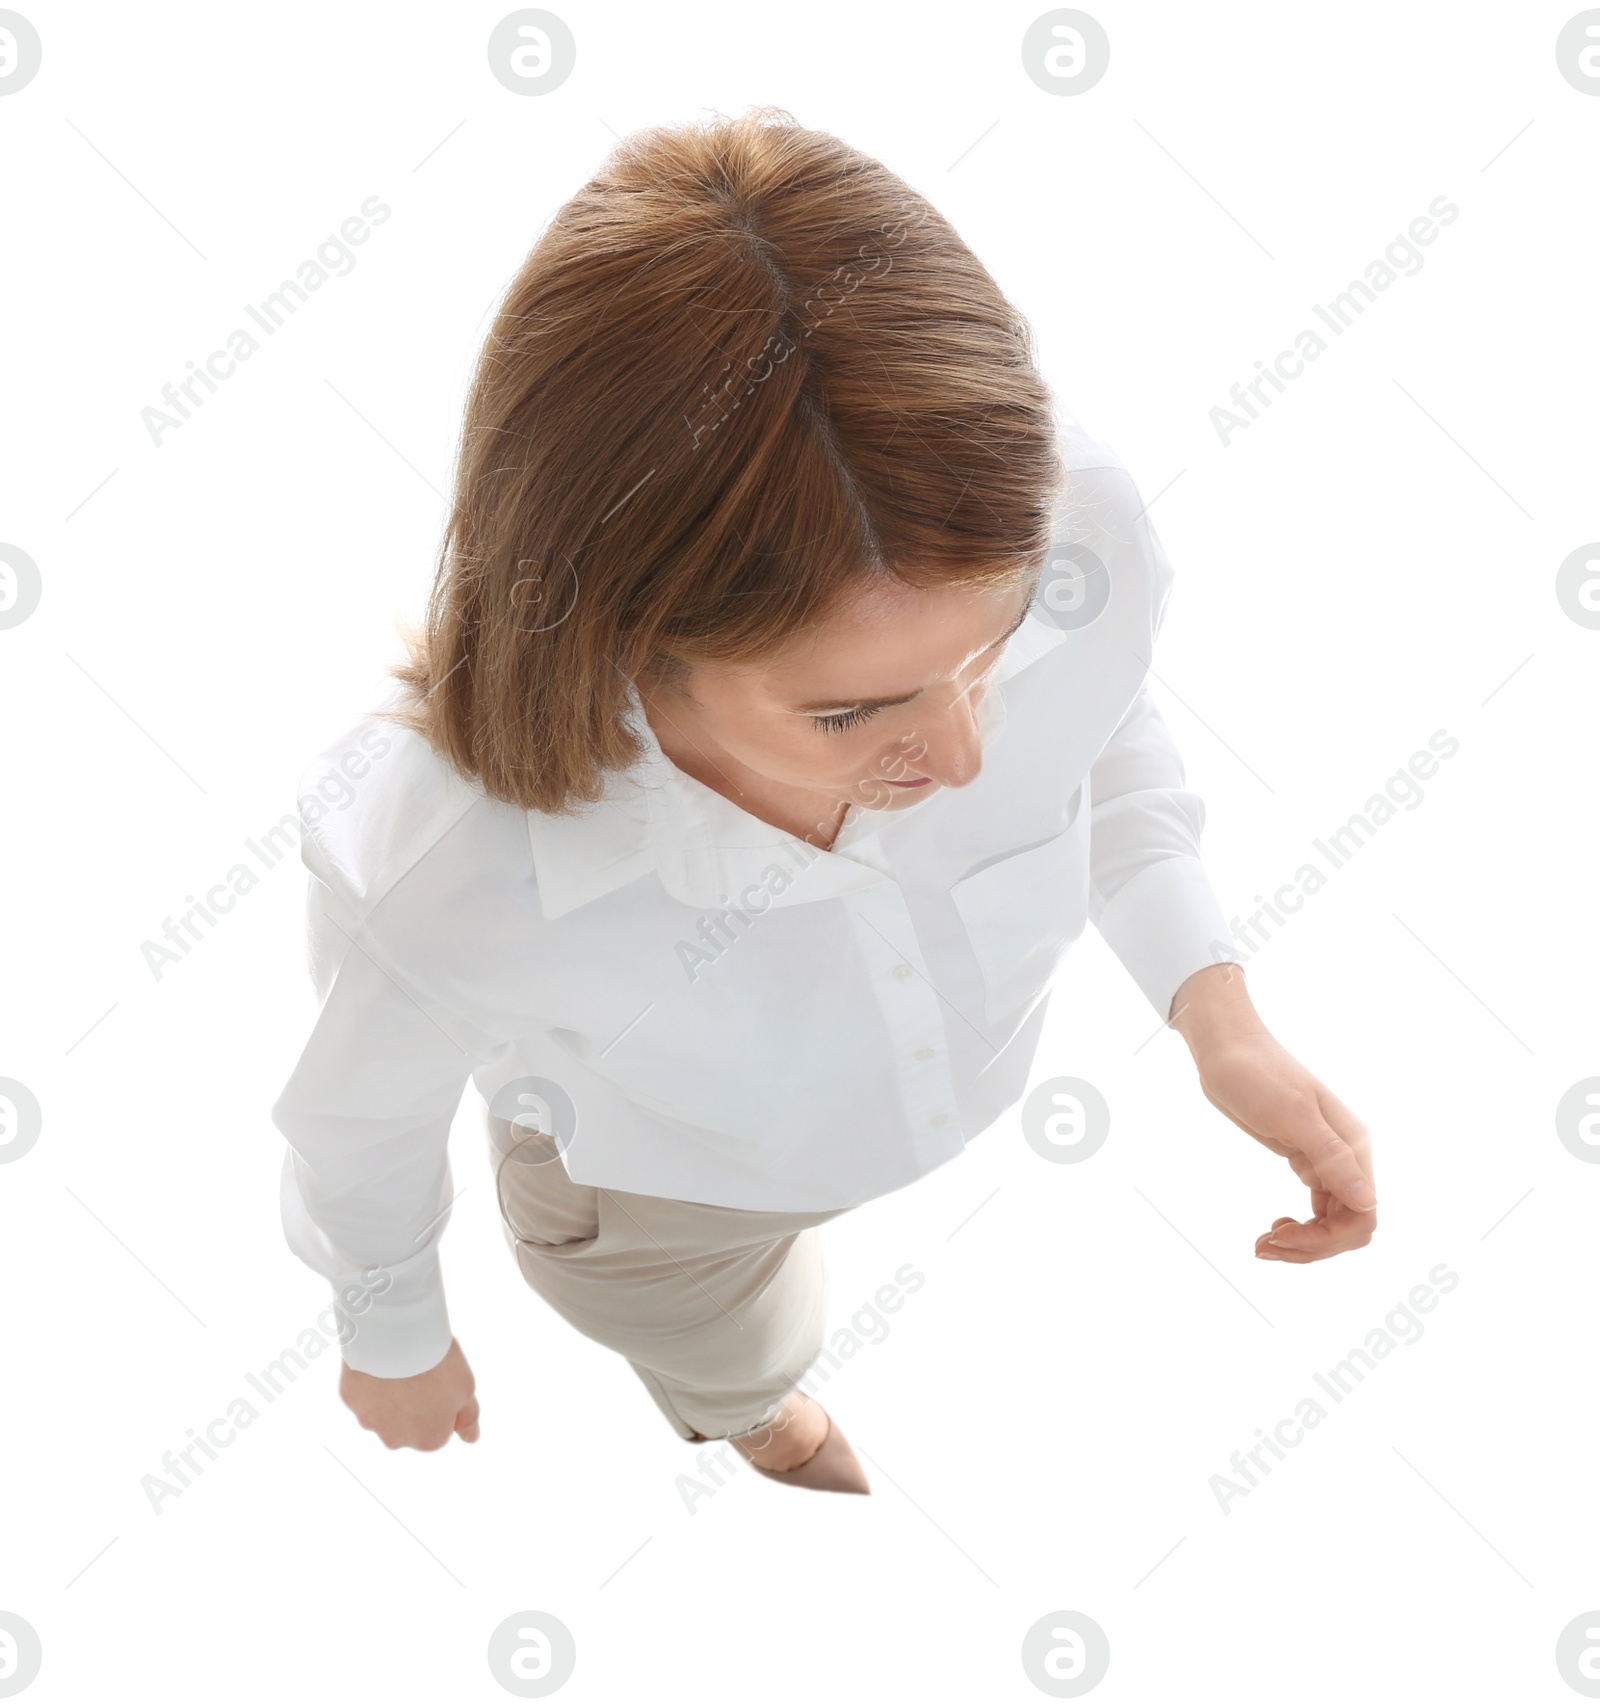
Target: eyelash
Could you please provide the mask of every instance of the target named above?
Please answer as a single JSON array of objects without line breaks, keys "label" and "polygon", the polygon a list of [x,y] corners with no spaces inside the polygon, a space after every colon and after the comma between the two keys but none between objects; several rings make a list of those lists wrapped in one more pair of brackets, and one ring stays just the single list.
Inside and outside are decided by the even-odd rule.
[{"label": "eyelash", "polygon": [[814,716],[812,722],[817,729],[832,732],[841,732],[849,729],[874,714],[878,708],[858,708],[847,712]]}]

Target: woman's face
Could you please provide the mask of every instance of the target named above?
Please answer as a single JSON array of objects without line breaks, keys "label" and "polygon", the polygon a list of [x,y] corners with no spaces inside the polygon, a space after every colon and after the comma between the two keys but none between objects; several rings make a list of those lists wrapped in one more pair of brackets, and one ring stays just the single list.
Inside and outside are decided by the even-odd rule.
[{"label": "woman's face", "polygon": [[771,808],[831,835],[845,806],[900,809],[942,786],[959,787],[974,780],[982,766],[978,708],[1006,641],[1025,618],[1035,584],[1032,577],[995,589],[940,587],[918,589],[893,580],[871,586],[761,663],[694,663],[675,691],[640,692],[662,751],[682,769],[773,822],[784,822]]}]

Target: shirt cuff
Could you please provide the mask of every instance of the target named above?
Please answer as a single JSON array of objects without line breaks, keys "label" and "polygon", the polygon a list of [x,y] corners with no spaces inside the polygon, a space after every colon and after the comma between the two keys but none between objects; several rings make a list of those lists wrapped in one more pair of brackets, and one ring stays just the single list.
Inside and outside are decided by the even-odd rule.
[{"label": "shirt cuff", "polygon": [[334,1302],[341,1321],[343,1362],[354,1370],[384,1378],[405,1378],[434,1368],[447,1354],[452,1340],[438,1251],[431,1248],[394,1265],[374,1265],[352,1276],[340,1276],[335,1282]]},{"label": "shirt cuff", "polygon": [[1231,962],[1242,965],[1246,958],[1235,942],[1199,857],[1179,854],[1157,861],[1120,888],[1094,921],[1098,931],[1138,985],[1164,1023],[1168,1021],[1174,997],[1184,980],[1207,965]]}]

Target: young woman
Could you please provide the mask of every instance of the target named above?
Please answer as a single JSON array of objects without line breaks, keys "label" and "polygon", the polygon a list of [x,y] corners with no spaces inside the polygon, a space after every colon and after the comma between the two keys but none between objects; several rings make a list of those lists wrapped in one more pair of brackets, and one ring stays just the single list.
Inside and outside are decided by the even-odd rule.
[{"label": "young woman", "polygon": [[453,508],[429,613],[389,702],[318,757],[300,790],[319,1020],[272,1116],[287,1140],[282,1203],[291,1248],[334,1283],[345,1327],[342,1398],[390,1448],[478,1439],[473,1379],[447,1319],[437,1248],[453,1195],[446,1136],[469,1077],[488,1103],[489,1151],[505,1234],[526,1281],[583,1333],[626,1356],[674,1430],[689,1440],[728,1438],[766,1474],[815,1487],[867,1492],[859,1464],[825,1412],[795,1386],[822,1346],[825,1298],[818,1226],[947,1162],[1022,1097],[1058,959],[1091,921],[1195,1057],[1203,1093],[1311,1188],[1311,1219],[1278,1218],[1257,1255],[1303,1263],[1368,1243],[1376,1219],[1366,1131],[1338,1098],[1276,1043],[1259,1020],[1197,848],[1203,814],[1144,679],[1173,573],[1116,456],[1054,412],[1022,319],[939,213],[880,164],[778,112],[740,119],[636,134],[558,214],[515,279],[484,348],[467,407]]}]

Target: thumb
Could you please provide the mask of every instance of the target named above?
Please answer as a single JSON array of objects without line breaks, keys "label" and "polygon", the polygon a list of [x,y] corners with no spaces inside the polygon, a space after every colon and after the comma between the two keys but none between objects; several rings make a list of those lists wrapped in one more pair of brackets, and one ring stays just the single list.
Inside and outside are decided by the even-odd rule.
[{"label": "thumb", "polygon": [[1323,1120],[1319,1119],[1300,1137],[1304,1153],[1314,1168],[1321,1185],[1343,1204],[1356,1211],[1375,1209],[1377,1202],[1376,1191],[1350,1146],[1340,1134]]},{"label": "thumb", "polygon": [[479,1402],[474,1395],[457,1415],[455,1422],[455,1430],[465,1442],[476,1442],[479,1438]]}]

